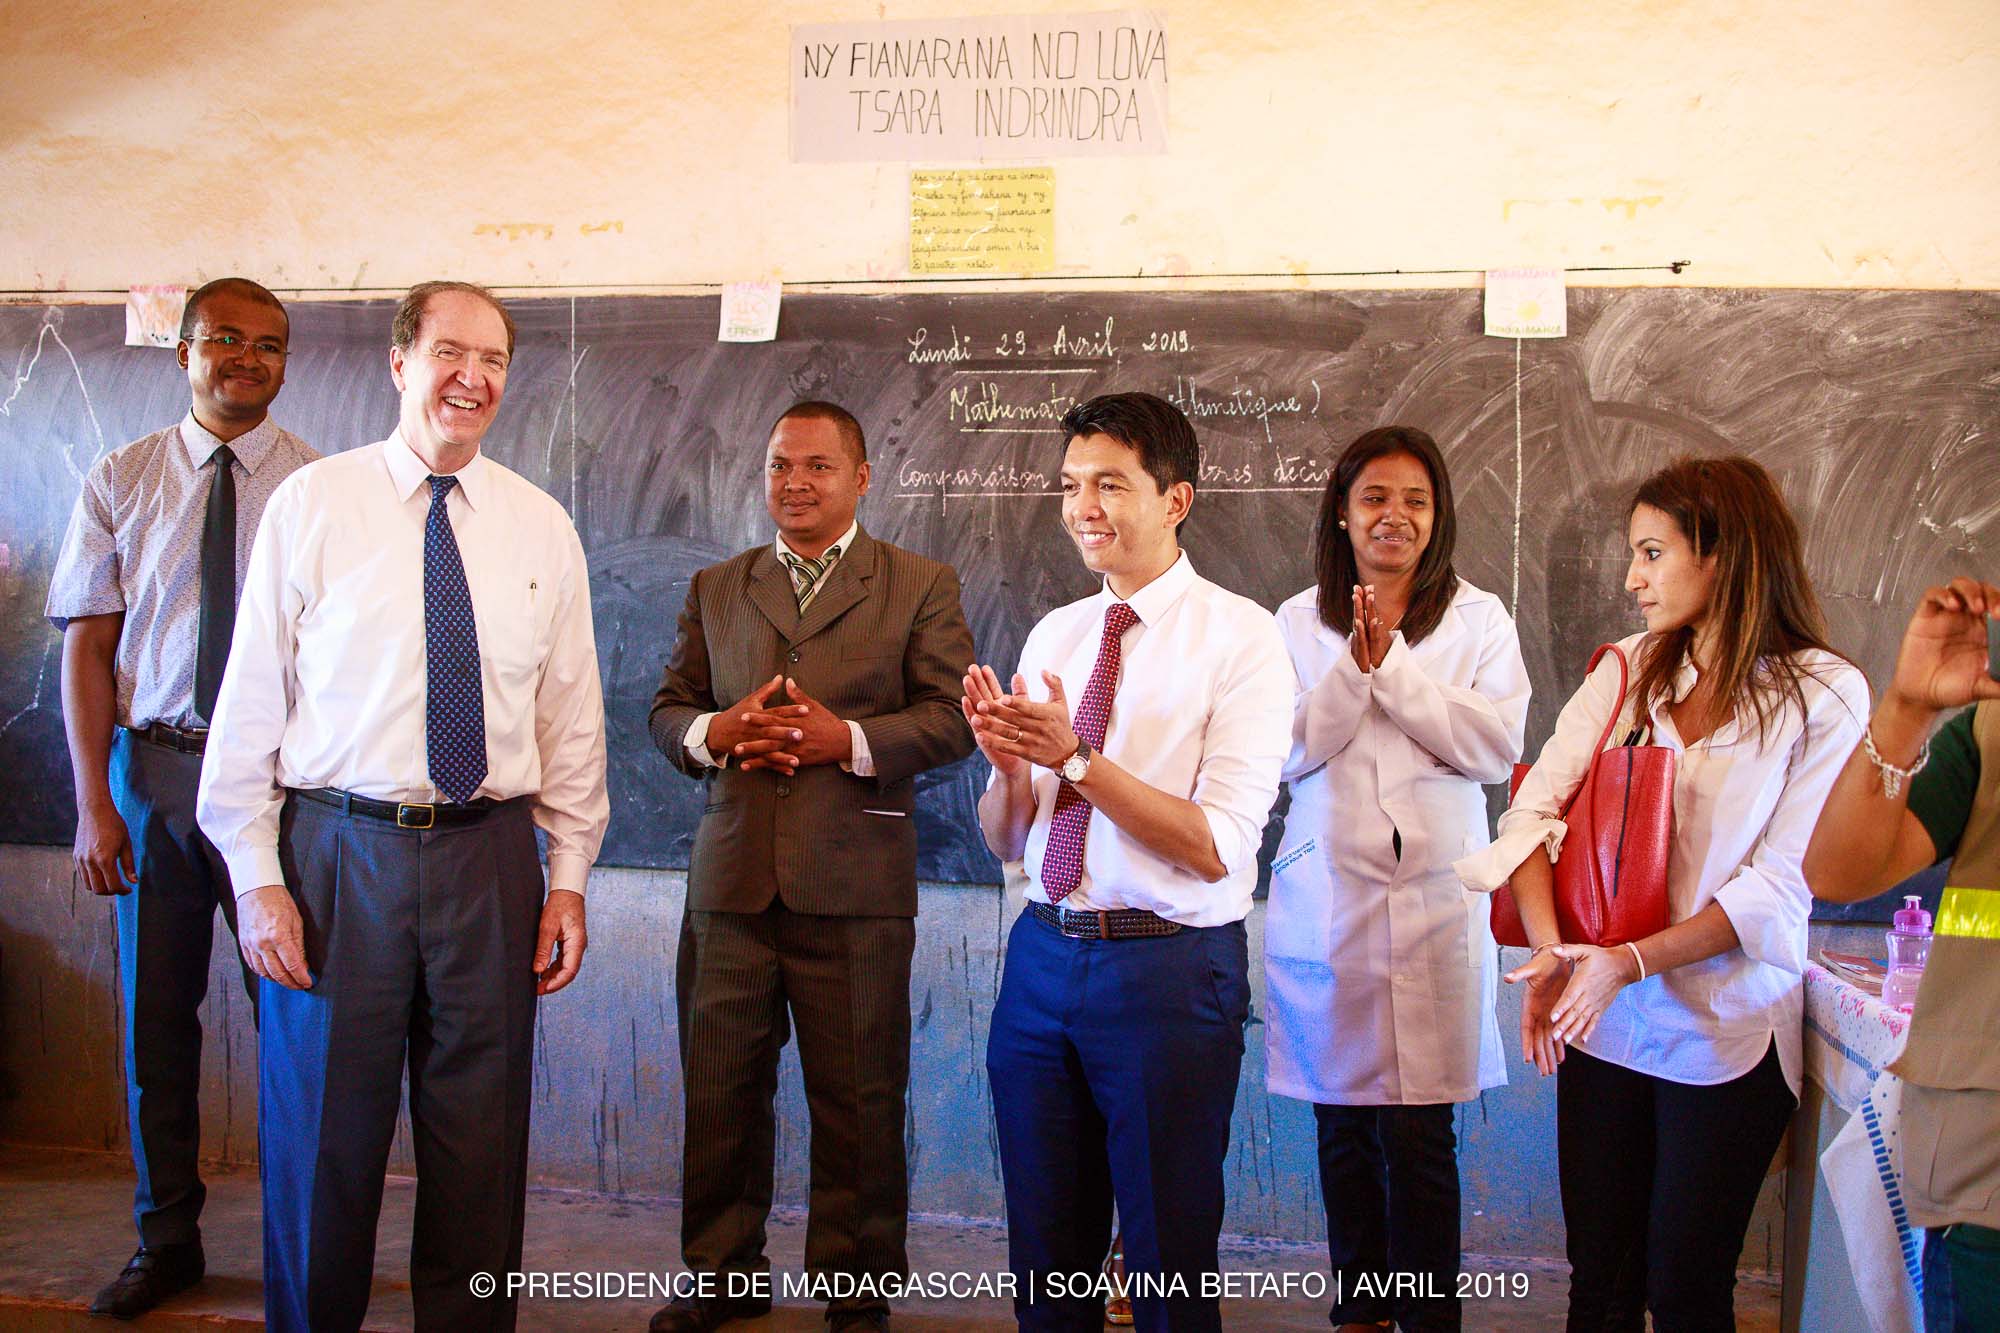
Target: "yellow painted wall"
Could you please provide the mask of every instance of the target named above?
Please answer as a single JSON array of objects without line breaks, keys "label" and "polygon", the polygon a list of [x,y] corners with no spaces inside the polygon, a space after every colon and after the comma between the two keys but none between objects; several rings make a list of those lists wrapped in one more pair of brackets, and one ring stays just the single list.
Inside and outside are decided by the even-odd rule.
[{"label": "yellow painted wall", "polygon": [[[1577,266],[1695,261],[1688,274],[1577,275],[1580,281],[1831,287],[2000,287],[2000,4],[1984,0],[1860,4],[1801,0],[1376,0],[1354,4],[1188,0],[1166,9],[1171,45],[1171,152],[1162,158],[1057,159],[1057,258],[1062,273],[1435,269],[1540,262]],[[439,275],[510,285],[692,284],[766,275],[792,281],[900,277],[906,265],[907,184],[902,164],[791,165],[788,158],[788,24],[1093,7],[992,0],[751,4],[732,0],[439,3],[20,0],[0,24],[0,288],[87,290],[244,272],[277,287],[393,287]],[[1371,276],[1326,285],[1389,286]]]}]

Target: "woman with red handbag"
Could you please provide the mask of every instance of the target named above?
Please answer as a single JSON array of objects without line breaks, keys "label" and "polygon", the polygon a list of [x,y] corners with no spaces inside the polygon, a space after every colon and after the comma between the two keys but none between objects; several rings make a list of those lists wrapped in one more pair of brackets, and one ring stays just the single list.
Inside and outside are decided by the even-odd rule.
[{"label": "woman with red handbag", "polygon": [[[1802,1072],[1803,975],[1810,896],[1799,865],[1819,811],[1869,712],[1864,676],[1827,646],[1797,527],[1770,477],[1754,460],[1681,458],[1640,486],[1629,513],[1627,581],[1647,628],[1619,645],[1635,676],[1628,697],[1618,699],[1623,663],[1608,653],[1568,703],[1486,852],[1457,865],[1471,888],[1510,887],[1534,953],[1505,979],[1523,985],[1522,1052],[1545,1074],[1557,1072],[1559,1173],[1572,1270],[1569,1328],[1641,1328],[1649,1310],[1657,1330],[1732,1329],[1734,1271],[1759,1188],[1795,1103]],[[1662,865],[1667,926],[1643,937],[1605,946],[1562,939],[1552,858],[1632,856]],[[1595,786],[1597,847],[1564,845],[1579,829],[1560,815],[1606,737],[1637,734],[1673,751],[1670,828],[1616,825],[1627,846],[1604,847],[1606,785]],[[1610,877],[1618,893],[1646,893],[1649,885],[1622,882]]]},{"label": "woman with red handbag", "polygon": [[[1288,600],[1277,613],[1295,675],[1293,746],[1284,771],[1294,793],[1274,871],[1265,929],[1268,1088],[1314,1104],[1332,1265],[1339,1280],[1333,1323],[1368,1328],[1392,1319],[1409,1331],[1459,1328],[1460,1195],[1455,1146],[1454,1106],[1506,1081],[1505,1056],[1493,1011],[1498,969],[1484,895],[1465,892],[1450,863],[1487,840],[1485,783],[1502,781],[1522,749],[1530,687],[1512,620],[1498,598],[1459,579],[1451,565],[1456,527],[1449,476],[1434,440],[1414,428],[1386,427],[1364,433],[1339,458],[1316,527],[1316,585]],[[1410,1293],[1404,1277],[1425,1276],[1436,1295]]]}]

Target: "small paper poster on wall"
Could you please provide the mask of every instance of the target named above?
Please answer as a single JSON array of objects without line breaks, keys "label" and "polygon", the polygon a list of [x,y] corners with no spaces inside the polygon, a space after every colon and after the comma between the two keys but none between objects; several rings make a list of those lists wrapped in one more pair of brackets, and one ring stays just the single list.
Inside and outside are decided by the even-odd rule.
[{"label": "small paper poster on wall", "polygon": [[1048,167],[947,170],[916,169],[911,172],[910,271],[914,274],[1028,274],[1048,272],[1054,267],[1053,238],[1054,170]]},{"label": "small paper poster on wall", "polygon": [[1567,335],[1565,273],[1559,268],[1522,268],[1487,270],[1485,281],[1485,333],[1489,336],[1509,338],[1560,338]]},{"label": "small paper poster on wall", "polygon": [[178,346],[180,326],[189,289],[181,284],[153,284],[129,286],[126,307],[125,345],[171,348]]},{"label": "small paper poster on wall", "polygon": [[725,342],[761,342],[775,340],[781,301],[781,283],[771,282],[729,282],[723,286],[718,340]]}]

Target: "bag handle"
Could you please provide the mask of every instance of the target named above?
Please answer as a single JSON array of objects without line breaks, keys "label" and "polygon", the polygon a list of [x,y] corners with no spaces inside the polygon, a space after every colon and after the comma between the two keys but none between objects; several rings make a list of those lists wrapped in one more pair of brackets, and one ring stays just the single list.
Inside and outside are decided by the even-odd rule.
[{"label": "bag handle", "polygon": [[1586,668],[1586,677],[1593,673],[1605,653],[1613,654],[1617,659],[1619,667],[1619,686],[1618,695],[1592,750],[1589,765],[1581,781],[1562,806],[1561,817],[1567,820],[1574,805],[1583,794],[1593,788],[1594,778],[1605,744],[1622,713],[1628,686],[1629,665],[1623,652],[1615,643],[1606,643],[1599,646],[1592,655]]}]

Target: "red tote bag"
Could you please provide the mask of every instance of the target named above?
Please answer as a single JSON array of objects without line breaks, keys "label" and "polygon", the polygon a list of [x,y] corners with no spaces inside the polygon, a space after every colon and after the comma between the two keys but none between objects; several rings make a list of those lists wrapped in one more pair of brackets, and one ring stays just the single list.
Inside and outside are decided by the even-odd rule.
[{"label": "red tote bag", "polygon": [[[1560,812],[1567,829],[1554,870],[1555,909],[1562,941],[1613,947],[1657,933],[1669,924],[1667,874],[1673,831],[1673,794],[1677,757],[1670,747],[1651,745],[1604,746],[1624,708],[1629,676],[1627,658],[1614,644],[1604,644],[1592,655],[1585,675],[1594,670],[1604,653],[1616,655],[1620,671],[1619,695],[1593,751],[1589,769]],[[1510,886],[1504,884],[1493,894],[1492,931],[1498,943],[1522,948],[1529,944]],[[1510,787],[1510,800],[1532,765],[1517,764]]]}]

